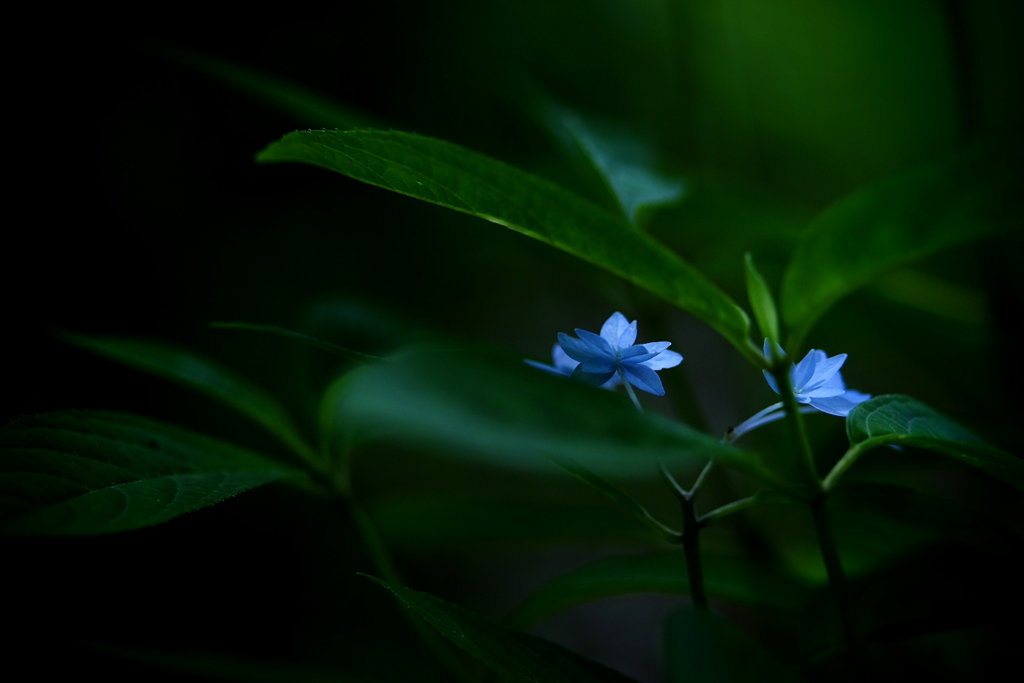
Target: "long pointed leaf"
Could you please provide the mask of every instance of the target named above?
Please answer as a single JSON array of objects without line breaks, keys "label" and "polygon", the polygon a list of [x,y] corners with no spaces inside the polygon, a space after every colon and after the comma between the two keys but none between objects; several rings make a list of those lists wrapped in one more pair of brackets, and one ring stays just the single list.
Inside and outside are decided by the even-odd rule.
[{"label": "long pointed leaf", "polygon": [[139,416],[107,412],[75,411],[20,418],[0,431],[0,531],[11,534],[46,535],[85,535],[111,533],[153,525],[215,503],[293,472],[273,461],[230,444]]},{"label": "long pointed leaf", "polygon": [[606,211],[557,186],[498,161],[447,142],[397,131],[360,130],[354,131],[311,130],[291,132],[256,155],[259,162],[295,162],[312,164],[384,188],[482,218],[552,245],[634,282],[706,322],[757,364],[761,357],[748,342],[749,321],[745,313],[725,294],[667,248]]},{"label": "long pointed leaf", "polygon": [[81,347],[122,363],[195,389],[222,402],[247,415],[262,425],[295,451],[308,460],[315,458],[309,446],[298,433],[285,409],[269,394],[236,373],[214,361],[188,350],[158,342],[114,337],[95,337],[61,332],[62,338]]},{"label": "long pointed leaf", "polygon": [[466,609],[428,594],[389,584],[373,577],[369,577],[393,593],[403,605],[414,612],[449,641],[512,681],[524,681],[530,683],[623,683],[633,679],[549,641],[497,625]]}]

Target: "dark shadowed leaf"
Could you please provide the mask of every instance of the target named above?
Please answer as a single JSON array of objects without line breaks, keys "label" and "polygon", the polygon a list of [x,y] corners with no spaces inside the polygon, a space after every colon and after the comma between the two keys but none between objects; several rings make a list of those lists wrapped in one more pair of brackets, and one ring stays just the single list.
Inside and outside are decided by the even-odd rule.
[{"label": "dark shadowed leaf", "polygon": [[537,370],[519,359],[489,350],[424,345],[410,348],[390,358],[388,362],[354,371],[333,413],[361,438],[392,439],[418,448],[431,447],[443,455],[466,457],[479,462],[531,471],[553,471],[549,458],[574,460],[599,475],[657,477],[657,460],[699,470],[711,456],[765,484],[775,483],[758,458],[689,427],[649,412],[638,412],[623,395]]},{"label": "dark shadowed leaf", "polygon": [[254,419],[295,451],[308,460],[314,459],[311,449],[297,432],[290,417],[282,406],[268,393],[219,363],[188,350],[153,341],[112,337],[97,337],[66,333],[60,333],[62,338],[81,347],[133,367],[193,388],[230,406]]},{"label": "dark shadowed leaf", "polygon": [[[528,627],[578,605],[595,600],[641,593],[689,595],[688,571],[682,550],[675,549],[656,553],[620,556],[602,559],[559,576],[532,595],[514,611],[507,622],[518,627]],[[793,614],[800,613],[810,592],[807,587],[776,569],[754,562],[705,554],[702,558],[707,592],[710,597],[725,601],[762,607]]]},{"label": "dark shadowed leaf", "polygon": [[684,605],[669,617],[665,631],[666,665],[669,683],[687,683],[698,681],[702,683],[785,682],[795,683],[801,679],[783,665],[739,627],[720,615],[695,610],[692,605]]},{"label": "dark shadowed leaf", "polygon": [[729,297],[668,249],[642,233],[622,219],[557,186],[498,161],[447,142],[407,133],[375,130],[343,131],[320,130],[291,132],[256,155],[259,162],[298,162],[319,166],[383,188],[483,218],[562,249],[645,288],[709,324],[754,362],[762,362],[747,338],[749,322],[745,313]]},{"label": "dark shadowed leaf", "polygon": [[294,472],[264,457],[235,446],[173,426],[130,414],[84,411],[71,411],[27,417],[15,421],[0,430],[0,529],[7,533],[35,535],[92,535],[129,530],[164,522],[187,512],[197,510]]},{"label": "dark shadowed leaf", "polygon": [[453,644],[471,655],[511,681],[524,681],[532,683],[624,683],[633,679],[549,641],[498,625],[471,611],[428,594],[401,587],[391,585],[373,577],[369,577],[393,593],[403,605],[412,611]]},{"label": "dark shadowed leaf", "polygon": [[850,449],[827,479],[825,485],[830,486],[863,452],[879,446],[888,445],[913,446],[942,454],[987,473],[1020,490],[1024,490],[1024,460],[1006,453],[986,443],[962,426],[916,399],[901,395],[883,395],[860,404],[852,410],[847,419],[847,434],[851,444]]},{"label": "dark shadowed leaf", "polygon": [[991,156],[972,148],[946,161],[921,167],[885,180],[846,197],[829,208],[813,222],[798,245],[785,273],[781,295],[783,317],[792,334],[785,348],[796,350],[813,323],[839,299],[888,271],[954,245],[988,236],[1003,227],[1019,227],[1021,220],[1019,201],[1022,180]]}]

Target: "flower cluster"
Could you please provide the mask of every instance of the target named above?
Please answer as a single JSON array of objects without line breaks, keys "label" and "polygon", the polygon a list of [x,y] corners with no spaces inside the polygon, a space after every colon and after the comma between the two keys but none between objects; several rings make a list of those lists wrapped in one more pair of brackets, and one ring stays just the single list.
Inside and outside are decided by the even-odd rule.
[{"label": "flower cluster", "polygon": [[[844,353],[829,358],[824,351],[811,349],[799,363],[792,366],[790,372],[790,380],[795,397],[798,403],[809,405],[818,410],[835,416],[846,417],[854,406],[871,398],[869,394],[847,389],[839,371],[848,356]],[[780,389],[773,375],[765,369],[764,375],[772,390],[781,395]],[[765,357],[770,359],[769,341],[765,340],[764,349]]]},{"label": "flower cluster", "polygon": [[555,373],[571,376],[593,386],[613,387],[623,381],[646,392],[659,396],[665,393],[662,383],[656,371],[677,366],[684,359],[679,353],[667,350],[671,343],[665,341],[634,345],[637,335],[636,321],[629,322],[621,313],[616,312],[603,324],[600,335],[581,329],[575,329],[578,339],[563,333],[558,334],[559,343],[553,347],[553,367],[527,360],[531,365]]}]

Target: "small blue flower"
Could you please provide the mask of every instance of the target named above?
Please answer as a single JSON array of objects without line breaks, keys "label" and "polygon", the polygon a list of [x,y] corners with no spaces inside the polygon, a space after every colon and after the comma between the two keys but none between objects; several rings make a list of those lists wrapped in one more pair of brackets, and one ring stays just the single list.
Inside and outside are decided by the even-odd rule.
[{"label": "small blue flower", "polygon": [[[531,360],[525,360],[527,364],[550,373],[565,376],[571,376],[580,363],[567,355],[560,345],[556,342],[552,348],[552,366]],[[602,388],[611,389],[620,384],[622,380],[616,375],[600,386]]]},{"label": "small blue flower", "polygon": [[[664,395],[665,391],[656,371],[676,366],[684,359],[681,355],[668,349],[670,342],[657,342],[642,344],[634,344],[637,335],[636,321],[630,322],[620,313],[616,312],[603,324],[600,335],[576,328],[577,339],[563,333],[558,334],[559,345],[569,359],[577,361],[578,365],[572,371],[571,376],[593,386],[603,386],[616,376],[641,390],[656,395]],[[559,361],[555,358],[556,368]]]},{"label": "small blue flower", "polygon": [[[847,353],[830,357],[823,351],[811,349],[799,364],[793,365],[790,371],[790,379],[797,402],[808,405],[822,412],[845,418],[854,406],[871,398],[871,395],[853,390],[847,390],[839,370],[847,358]],[[763,372],[772,390],[781,395],[777,382],[769,371]],[[769,343],[766,338],[764,345],[764,354],[767,359],[771,360]],[[781,349],[776,348],[776,356],[781,355]]]}]

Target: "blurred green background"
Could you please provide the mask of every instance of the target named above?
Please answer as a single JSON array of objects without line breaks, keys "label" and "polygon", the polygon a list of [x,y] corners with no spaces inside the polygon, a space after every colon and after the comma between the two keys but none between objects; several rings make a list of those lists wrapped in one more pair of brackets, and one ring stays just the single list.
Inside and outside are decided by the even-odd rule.
[{"label": "blurred green background", "polygon": [[[744,304],[742,254],[750,250],[776,293],[790,251],[809,220],[839,197],[888,175],[939,158],[965,141],[983,136],[1010,157],[1020,151],[1022,9],[1017,3],[966,0],[594,1],[510,1],[340,5],[137,18],[92,14],[50,36],[16,79],[28,113],[12,136],[19,153],[14,203],[30,209],[10,221],[3,273],[8,327],[1,421],[49,409],[94,408],[136,411],[274,452],[243,419],[193,395],[58,342],[50,330],[147,336],[190,346],[248,375],[281,397],[311,430],[316,396],[341,366],[279,338],[208,328],[209,321],[237,320],[288,327],[375,354],[427,336],[475,339],[546,362],[557,331],[596,329],[614,309],[640,321],[641,340],[669,339],[687,359],[667,382],[669,398],[649,405],[720,433],[775,399],[760,376],[707,328],[610,275],[500,227],[305,166],[255,166],[252,155],[289,130],[325,125],[247,94],[169,55],[178,47],[222,59],[318,92],[374,124],[448,139],[562,184],[605,206],[612,204],[598,178],[559,147],[536,109],[541,96],[645,140],[662,172],[686,179],[685,200],[641,215],[641,225]],[[13,573],[40,601],[19,611],[31,640],[57,614],[71,642],[82,634],[67,619],[85,613],[113,635],[137,645],[216,646],[224,628],[205,625],[187,637],[157,628],[136,605],[121,623],[101,608],[169,589],[152,609],[200,594],[212,610],[213,585],[234,586],[222,606],[233,648],[258,651],[261,637],[283,652],[330,649],[310,640],[352,631],[334,615],[350,608],[367,620],[387,599],[351,578],[361,561],[336,550],[307,550],[351,530],[301,531],[323,516],[275,487],[155,529],[99,540],[17,542]],[[892,274],[841,302],[809,335],[810,346],[851,355],[844,371],[849,386],[872,393],[908,393],[946,412],[1013,451],[1022,445],[1017,423],[1022,365],[1017,345],[1022,296],[1019,234],[950,250]],[[422,583],[450,581],[498,612],[512,598],[451,572],[452,558],[412,548],[406,566]],[[467,487],[494,474],[430,469],[396,477],[387,457],[365,466],[366,491],[400,492],[422,478]],[[281,563],[282,546],[302,558],[275,576],[300,594],[284,597],[261,568]],[[823,444],[840,453],[844,437],[836,422],[817,425]],[[548,483],[552,500],[581,494],[569,485]],[[275,614],[272,629],[255,615]],[[390,453],[401,471],[411,461]]]}]

